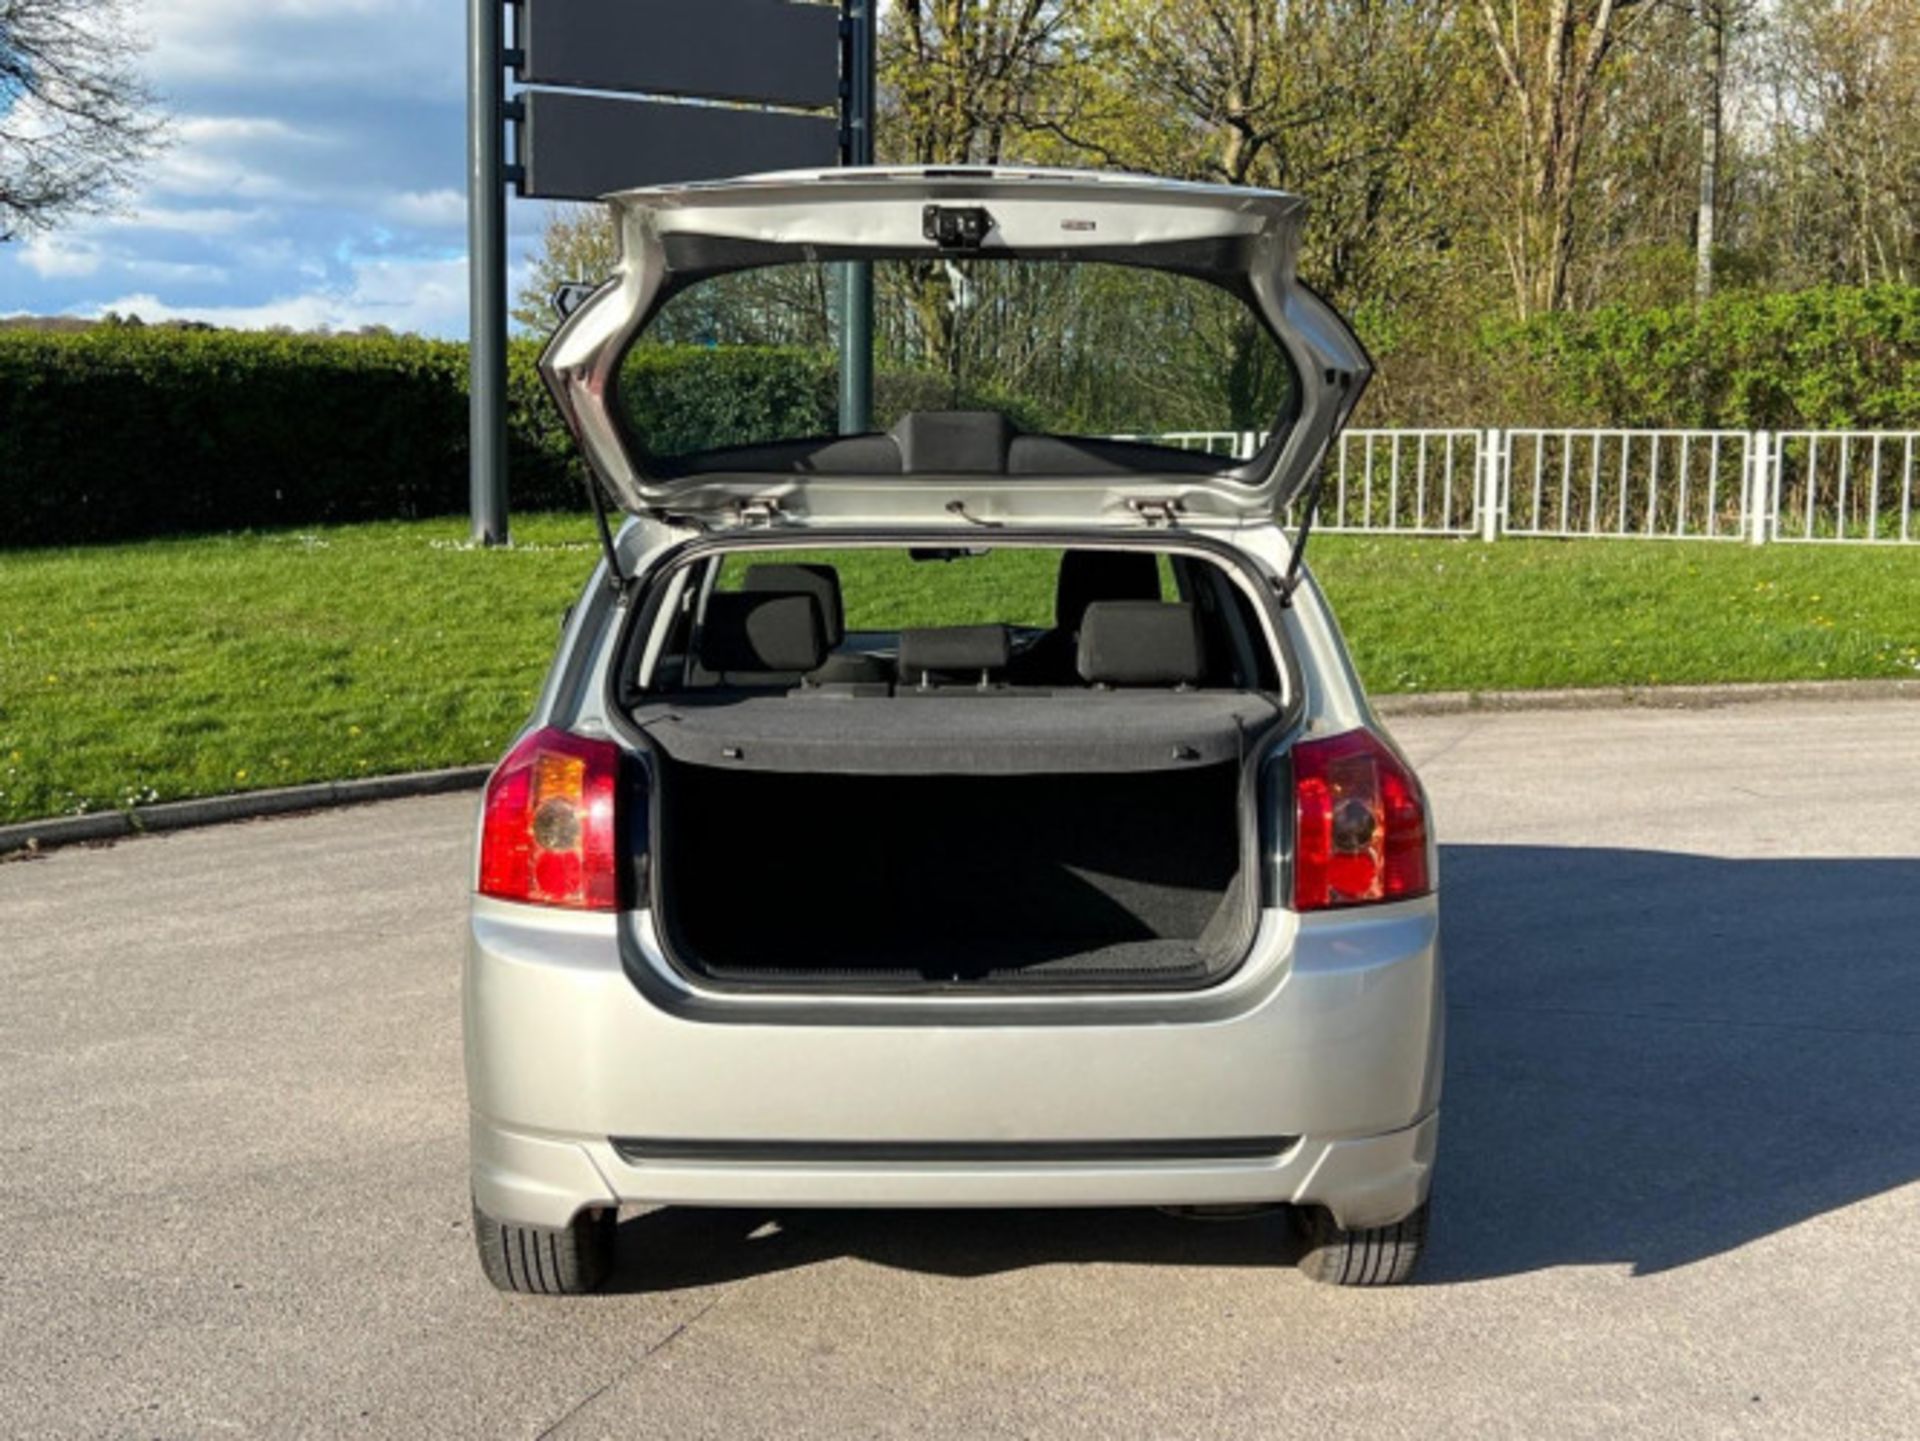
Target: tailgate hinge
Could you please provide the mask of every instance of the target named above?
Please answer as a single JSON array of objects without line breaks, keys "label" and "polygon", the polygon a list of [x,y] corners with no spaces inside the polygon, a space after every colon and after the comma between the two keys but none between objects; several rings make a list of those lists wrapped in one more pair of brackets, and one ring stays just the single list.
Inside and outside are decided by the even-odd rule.
[{"label": "tailgate hinge", "polygon": [[1160,498],[1136,498],[1127,500],[1127,506],[1150,527],[1163,526],[1170,527],[1176,525],[1184,507],[1179,497]]},{"label": "tailgate hinge", "polygon": [[743,526],[770,527],[785,517],[779,496],[769,495],[740,500],[735,503],[735,512],[738,523]]}]

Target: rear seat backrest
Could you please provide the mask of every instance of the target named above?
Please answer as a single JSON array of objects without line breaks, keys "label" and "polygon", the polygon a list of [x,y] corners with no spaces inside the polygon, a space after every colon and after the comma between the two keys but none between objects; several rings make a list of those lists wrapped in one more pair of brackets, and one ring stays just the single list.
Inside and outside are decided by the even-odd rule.
[{"label": "rear seat backrest", "polygon": [[717,676],[722,684],[753,686],[791,685],[820,666],[827,652],[826,631],[817,596],[807,593],[751,592],[714,592],[708,596],[698,641],[697,662],[701,670]]},{"label": "rear seat backrest", "polygon": [[1077,666],[1080,675],[1088,684],[1137,687],[1164,687],[1200,685],[1205,675],[1204,643],[1198,613],[1189,603],[1129,600],[1094,602],[1087,607],[1080,630]]}]

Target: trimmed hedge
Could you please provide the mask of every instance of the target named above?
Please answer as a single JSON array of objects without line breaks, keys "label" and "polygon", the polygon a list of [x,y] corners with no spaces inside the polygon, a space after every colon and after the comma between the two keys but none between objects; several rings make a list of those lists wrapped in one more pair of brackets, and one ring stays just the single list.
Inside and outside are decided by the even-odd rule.
[{"label": "trimmed hedge", "polygon": [[[101,327],[75,334],[0,330],[0,546],[30,546],[457,513],[468,505],[467,358],[464,344],[409,337],[322,336]],[[831,429],[834,410],[832,360],[800,351],[686,352],[662,347],[631,367],[637,422],[671,446],[742,425]],[[516,341],[509,350],[510,497],[516,510],[583,506],[580,462],[535,368],[539,344]]]},{"label": "trimmed hedge", "polygon": [[1519,356],[1523,363],[1508,372],[1505,414],[1481,423],[1529,423],[1544,397],[1552,410],[1592,426],[1748,429],[1870,429],[1920,426],[1920,287],[1883,285],[1868,287],[1819,287],[1791,293],[1738,293],[1718,295],[1704,304],[1641,309],[1605,307],[1583,314],[1545,316],[1519,327],[1493,328],[1481,341],[1483,374]]},{"label": "trimmed hedge", "polygon": [[650,345],[632,350],[621,368],[622,395],[629,417],[654,451],[670,456],[713,447],[757,443],[776,435],[812,435],[832,433],[837,423],[837,361],[831,353],[792,349],[745,347],[712,348]]},{"label": "trimmed hedge", "polygon": [[[459,513],[467,504],[466,347],[413,337],[335,337],[102,326],[73,334],[0,329],[0,547],[77,543],[148,536]],[[1920,426],[1920,287],[1879,286],[1719,296],[1700,308],[1608,309],[1486,328],[1447,351],[1403,347],[1381,357],[1385,383],[1363,422],[1794,428]],[[630,417],[666,453],[778,433],[825,433],[834,427],[835,379],[832,356],[807,350],[658,347],[636,354],[625,370]],[[513,344],[509,368],[510,495],[515,509],[574,508],[582,503],[579,462],[535,369],[537,342]],[[945,377],[886,373],[877,378],[879,410],[945,402]],[[1020,412],[1022,423],[1041,428],[1048,418]]]},{"label": "trimmed hedge", "polygon": [[[0,332],[0,542],[33,545],[447,513],[464,504],[467,415],[464,346],[413,338],[341,337],[103,327],[75,334]],[[529,376],[515,375],[513,453],[516,492],[532,504],[579,496],[556,435],[527,405]]]}]

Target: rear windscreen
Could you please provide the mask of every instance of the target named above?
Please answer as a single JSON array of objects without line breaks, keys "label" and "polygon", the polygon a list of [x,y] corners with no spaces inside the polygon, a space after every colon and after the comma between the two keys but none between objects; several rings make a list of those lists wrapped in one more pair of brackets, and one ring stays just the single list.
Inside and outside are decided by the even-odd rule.
[{"label": "rear windscreen", "polygon": [[[886,633],[905,628],[996,624],[1043,629],[1055,620],[1057,583],[1064,552],[1053,547],[923,551],[918,558],[906,550],[876,548],[761,551],[721,557],[714,587],[722,592],[744,589],[756,565],[806,566],[831,575],[842,596],[846,629],[858,633]],[[1155,557],[1160,597],[1177,597],[1166,556]]]},{"label": "rear windscreen", "polygon": [[[1124,437],[1240,459],[1290,412],[1295,378],[1284,350],[1245,298],[1202,278],[1104,262],[931,257],[870,261],[874,317],[874,431],[887,431],[909,412],[999,411],[1018,432],[1076,437]],[[721,274],[671,294],[622,362],[620,388],[626,423],[644,452],[666,458],[829,435],[836,431],[841,298],[846,264],[803,262]]]},{"label": "rear windscreen", "polygon": [[[1008,546],[747,548],[688,562],[688,590],[660,619],[660,667],[645,684],[652,690],[788,690],[851,682],[881,695],[927,687],[929,669],[939,689],[950,670],[975,691],[1086,690],[1102,677],[1082,665],[1082,635],[1100,606],[1105,648],[1095,660],[1144,656],[1164,662],[1171,629],[1194,643],[1181,671],[1156,672],[1159,687],[1274,689],[1279,683],[1262,621],[1245,591],[1215,562],[1140,548],[1094,549]],[[993,653],[968,663],[918,665],[913,654],[914,639],[939,651],[985,646]]]}]

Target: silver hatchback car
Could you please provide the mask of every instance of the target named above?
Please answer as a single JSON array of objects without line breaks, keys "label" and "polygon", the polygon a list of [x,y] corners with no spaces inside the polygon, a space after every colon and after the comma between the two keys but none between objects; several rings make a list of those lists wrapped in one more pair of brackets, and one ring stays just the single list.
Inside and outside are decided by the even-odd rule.
[{"label": "silver hatchback car", "polygon": [[[1422,1253],[1438,1121],[1443,1015],[1433,828],[1420,784],[1370,710],[1329,609],[1301,560],[1326,454],[1370,373],[1346,324],[1293,274],[1301,201],[1283,194],[1071,171],[873,169],[758,177],[617,195],[619,271],[567,316],[541,368],[604,496],[629,514],[570,616],[532,719],[488,782],[481,818],[464,992],[475,1232],[486,1275],[504,1290],[568,1294],[604,1279],[620,1207],[1163,1207],[1218,1212],[1290,1208],[1301,1238],[1275,1247],[1319,1279],[1354,1285],[1404,1281]],[[876,424],[831,435],[836,327],[864,290],[874,308]],[[1168,416],[1213,424],[1222,434],[1169,439]]]}]

